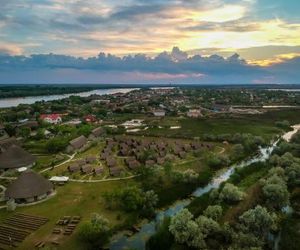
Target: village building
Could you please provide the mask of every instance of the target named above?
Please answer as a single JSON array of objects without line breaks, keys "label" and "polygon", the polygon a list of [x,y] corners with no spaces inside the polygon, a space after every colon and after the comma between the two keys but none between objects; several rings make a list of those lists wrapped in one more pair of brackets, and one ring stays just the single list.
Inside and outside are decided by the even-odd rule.
[{"label": "village building", "polygon": [[0,153],[6,151],[10,146],[15,145],[19,145],[19,143],[16,139],[15,137],[10,137],[8,138],[7,138],[0,140]]},{"label": "village building", "polygon": [[79,164],[75,163],[71,164],[73,165],[68,166],[68,170],[70,173],[74,173],[78,172],[81,168]]},{"label": "village building", "polygon": [[165,111],[163,110],[154,110],[153,113],[154,116],[159,117],[164,117],[165,115]]},{"label": "village building", "polygon": [[102,134],[103,136],[104,131],[102,127],[98,127],[94,129],[93,129],[91,133],[88,138],[90,140],[95,140],[101,136]]},{"label": "village building", "polygon": [[9,136],[6,131],[4,126],[1,124],[0,125],[0,140],[6,139],[10,137]]},{"label": "village building", "polygon": [[23,167],[28,168],[32,167],[35,163],[36,159],[36,157],[32,155],[19,146],[17,145],[11,145],[9,148],[0,154],[0,170],[5,170],[3,171],[10,170],[16,170]]},{"label": "village building", "polygon": [[85,117],[83,118],[85,122],[89,123],[93,123],[97,122],[97,118],[93,115],[85,115],[87,116],[83,116]]},{"label": "village building", "polygon": [[94,176],[99,175],[101,175],[104,171],[104,169],[100,167],[96,168],[93,169],[93,174]]},{"label": "village building", "polygon": [[82,136],[76,138],[70,141],[68,146],[66,150],[69,153],[77,151],[80,151],[85,146],[87,142],[87,138],[86,137],[82,135]]},{"label": "village building", "polygon": [[59,114],[42,114],[41,116],[40,114],[40,119],[44,121],[45,122],[52,124],[58,124],[62,122],[62,116]]},{"label": "village building", "polygon": [[87,165],[83,165],[81,168],[81,173],[84,174],[88,174],[92,173],[93,169],[91,165],[89,164],[85,164]]},{"label": "village building", "polygon": [[14,181],[9,185],[5,192],[5,198],[8,200],[14,199],[16,203],[29,203],[41,200],[46,198],[53,193],[54,187],[52,183],[39,174],[31,170],[26,170]]},{"label": "village building", "polygon": [[198,118],[202,116],[201,110],[199,109],[190,109],[187,113],[187,117],[194,118]]}]

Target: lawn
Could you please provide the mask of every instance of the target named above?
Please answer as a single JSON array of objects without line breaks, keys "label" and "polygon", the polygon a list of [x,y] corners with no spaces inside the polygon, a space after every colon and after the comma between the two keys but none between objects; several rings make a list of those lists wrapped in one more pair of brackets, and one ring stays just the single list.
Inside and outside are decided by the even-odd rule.
[{"label": "lawn", "polygon": [[[127,180],[129,181],[123,181],[99,183],[69,183],[62,187],[57,188],[57,194],[49,200],[37,205],[26,207],[20,207],[16,209],[16,212],[20,212],[35,215],[43,216],[49,218],[49,222],[31,235],[24,241],[20,247],[22,249],[33,249],[34,244],[38,241],[43,240],[47,240],[51,235],[52,230],[55,226],[56,221],[61,217],[67,215],[78,215],[82,216],[83,220],[89,220],[91,213],[95,212],[101,214],[110,220],[111,227],[122,223],[128,216],[119,211],[115,211],[106,209],[104,202],[101,197],[101,193],[107,191],[116,190],[134,181]],[[75,242],[76,235],[65,237],[59,249],[82,249]],[[0,217],[1,221],[14,213],[15,212],[8,212],[3,209],[0,212]],[[121,215],[121,219],[118,221],[118,215]]]},{"label": "lawn", "polygon": [[[155,136],[161,136],[185,138],[203,137],[203,135],[208,134],[218,135],[223,134],[248,133],[255,135],[261,136],[268,140],[274,136],[282,133],[282,129],[275,126],[276,121],[288,120],[291,124],[300,123],[300,109],[295,109],[293,110],[279,110],[269,111],[260,115],[234,115],[218,114],[212,117],[195,119],[187,118],[181,118],[167,117],[161,119],[158,124],[162,128],[156,127],[151,127],[147,130],[139,133]],[[180,129],[170,129],[170,126],[180,126]],[[146,121],[151,124],[150,120]]]}]

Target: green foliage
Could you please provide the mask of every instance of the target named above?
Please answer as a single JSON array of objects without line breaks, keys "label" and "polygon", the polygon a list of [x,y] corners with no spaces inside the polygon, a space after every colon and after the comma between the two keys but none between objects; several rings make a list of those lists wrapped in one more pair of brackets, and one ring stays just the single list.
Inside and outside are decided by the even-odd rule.
[{"label": "green foliage", "polygon": [[108,223],[108,220],[103,217],[102,216],[97,214],[93,214],[90,221],[82,224],[79,229],[78,235],[80,240],[86,244],[89,249],[98,249],[108,242],[108,241],[110,234]]},{"label": "green foliage", "polygon": [[170,218],[168,217],[166,218],[164,218],[164,219],[158,226],[155,234],[147,241],[146,245],[146,249],[149,250],[166,250],[170,249],[174,241],[174,238],[170,231],[169,232]]},{"label": "green foliage", "polygon": [[181,243],[185,243],[190,242],[192,241],[194,236],[197,232],[197,225],[195,221],[193,221],[193,216],[187,209],[183,209],[171,218],[170,227],[169,225],[169,230],[175,238],[176,242]]},{"label": "green foliage", "polygon": [[252,209],[251,209],[242,214],[239,218],[240,224],[242,231],[247,233],[251,233],[258,237],[265,237],[270,230],[275,228],[276,224],[276,216],[270,213],[269,213],[267,209],[259,205]]},{"label": "green foliage", "polygon": [[18,129],[17,134],[17,135],[22,137],[24,138],[28,138],[30,136],[30,132],[31,132],[30,128],[26,127],[22,127]]},{"label": "green foliage", "polygon": [[276,175],[273,175],[266,180],[263,186],[263,193],[266,200],[266,204],[271,208],[276,209],[281,209],[289,204],[289,194],[286,183],[283,178]]},{"label": "green foliage", "polygon": [[207,162],[210,167],[218,169],[219,168],[227,166],[230,164],[230,161],[228,157],[229,156],[223,155],[210,154],[208,157],[208,158]]},{"label": "green foliage", "polygon": [[203,215],[216,221],[219,220],[222,215],[223,211],[222,207],[219,205],[211,205],[206,208],[206,209],[203,213]]},{"label": "green foliage", "polygon": [[152,190],[147,191],[145,192],[141,189],[136,186],[128,186],[121,190],[117,190],[112,192],[107,192],[102,195],[108,205],[109,208],[115,208],[113,207],[119,208],[127,212],[138,212],[142,215],[147,217],[152,215],[156,206],[158,202],[158,195]]},{"label": "green foliage", "polygon": [[284,121],[279,121],[275,122],[275,125],[280,128],[286,129],[290,127],[290,124],[288,120],[282,120]]},{"label": "green foliage", "polygon": [[243,199],[245,195],[242,191],[238,190],[240,189],[234,185],[230,183],[226,183],[221,191],[219,195],[219,199],[222,201],[231,203],[233,202],[237,202],[243,200]]},{"label": "green foliage", "polygon": [[49,140],[46,144],[46,148],[49,153],[57,153],[64,150],[67,147],[68,143],[68,139],[64,138],[55,137],[55,138]]}]

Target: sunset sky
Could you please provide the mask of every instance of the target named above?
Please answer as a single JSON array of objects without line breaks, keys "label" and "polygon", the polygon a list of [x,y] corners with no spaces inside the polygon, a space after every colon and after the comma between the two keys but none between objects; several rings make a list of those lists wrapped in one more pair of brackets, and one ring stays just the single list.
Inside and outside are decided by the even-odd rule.
[{"label": "sunset sky", "polygon": [[234,83],[300,83],[300,0],[294,0],[163,0],[14,0],[1,0],[0,11],[0,83],[167,83]]}]

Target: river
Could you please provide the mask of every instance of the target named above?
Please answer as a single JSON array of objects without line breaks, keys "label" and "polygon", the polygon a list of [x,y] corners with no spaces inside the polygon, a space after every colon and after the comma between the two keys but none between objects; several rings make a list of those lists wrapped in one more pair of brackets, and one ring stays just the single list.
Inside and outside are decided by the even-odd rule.
[{"label": "river", "polygon": [[[238,164],[233,165],[230,167],[217,173],[214,177],[210,183],[203,187],[199,187],[194,191],[191,199],[186,199],[178,201],[166,209],[157,211],[155,219],[142,225],[140,231],[136,233],[129,237],[126,236],[124,232],[122,232],[114,236],[111,241],[109,247],[112,250],[129,249],[133,249],[144,250],[147,241],[156,231],[156,226],[164,217],[168,216],[172,216],[185,207],[188,206],[195,197],[199,197],[215,188],[219,187],[221,183],[227,181],[234,172],[235,168],[240,167],[244,167],[249,165],[253,163],[266,161],[270,156],[279,141],[278,139],[269,146],[265,147],[260,147],[257,155],[249,159]],[[281,136],[284,137],[285,135]]]},{"label": "river", "polygon": [[39,101],[47,101],[58,100],[70,97],[70,96],[74,96],[87,97],[91,95],[103,95],[110,94],[123,93],[127,93],[134,90],[136,90],[139,88],[113,88],[109,89],[101,89],[95,90],[76,93],[54,95],[32,96],[24,97],[8,98],[0,99],[0,108],[4,108],[15,107],[19,105],[20,104],[32,104]]}]

